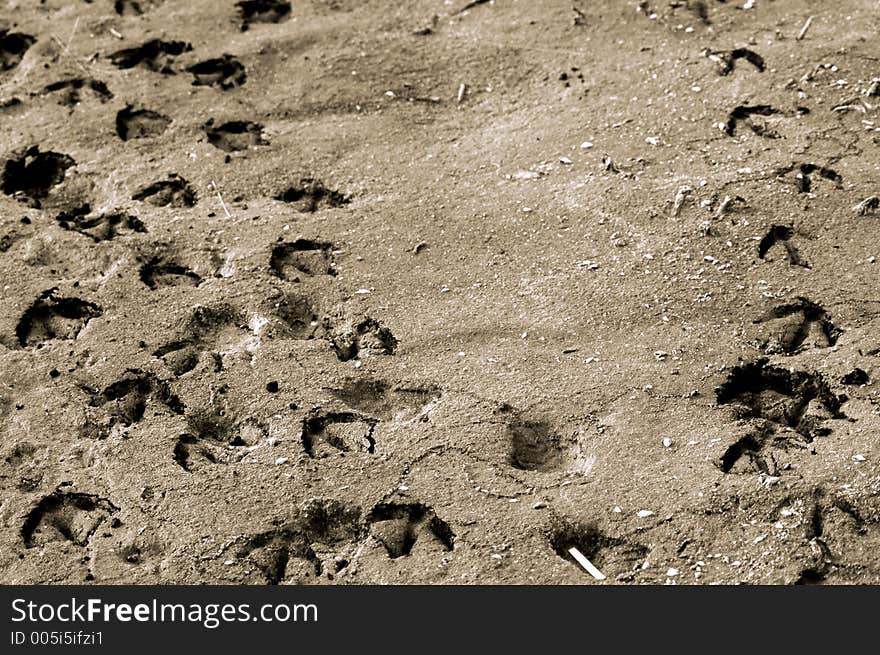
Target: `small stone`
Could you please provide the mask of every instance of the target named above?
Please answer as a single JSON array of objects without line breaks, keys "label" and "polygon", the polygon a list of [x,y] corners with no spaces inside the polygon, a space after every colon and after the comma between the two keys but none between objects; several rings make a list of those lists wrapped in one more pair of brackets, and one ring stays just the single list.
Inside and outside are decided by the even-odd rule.
[{"label": "small stone", "polygon": [[636,515],[640,518],[646,518],[651,516],[654,515],[654,512],[650,510],[639,510]]},{"label": "small stone", "polygon": [[522,180],[529,179],[536,179],[541,176],[539,173],[531,171],[523,171],[525,170],[516,172],[513,176],[514,179]]},{"label": "small stone", "polygon": [[277,457],[275,461],[275,465],[282,465],[288,462],[290,458],[284,457]]},{"label": "small stone", "polygon": [[671,447],[673,443],[672,439],[668,437],[664,437],[662,441],[662,443],[663,447],[667,448]]},{"label": "small stone", "polygon": [[669,577],[673,577],[678,576],[680,572],[678,568],[671,567],[667,570],[666,575]]}]

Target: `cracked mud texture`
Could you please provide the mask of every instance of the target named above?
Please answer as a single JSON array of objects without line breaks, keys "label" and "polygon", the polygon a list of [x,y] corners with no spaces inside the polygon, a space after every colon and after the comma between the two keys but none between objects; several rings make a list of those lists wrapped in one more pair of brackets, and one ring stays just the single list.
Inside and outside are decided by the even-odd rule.
[{"label": "cracked mud texture", "polygon": [[[880,153],[876,6],[855,0],[823,4],[794,0],[744,2],[481,2],[443,2],[223,0],[49,0],[8,3],[0,13],[0,523],[0,583],[467,584],[880,583],[880,298],[877,170]],[[608,577],[597,583],[567,552],[574,545]],[[803,40],[795,39],[809,15],[815,16]]]}]

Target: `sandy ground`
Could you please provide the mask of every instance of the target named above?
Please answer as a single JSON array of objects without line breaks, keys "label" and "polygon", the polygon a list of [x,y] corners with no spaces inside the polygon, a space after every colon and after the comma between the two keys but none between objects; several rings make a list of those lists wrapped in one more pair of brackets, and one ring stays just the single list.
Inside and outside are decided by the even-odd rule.
[{"label": "sandy ground", "polygon": [[876,200],[880,159],[879,2],[772,0],[680,2],[498,0],[494,2],[350,0],[273,1],[7,0],[2,9],[0,93],[3,167],[0,203],[0,583],[412,583],[595,584],[567,552],[576,546],[613,584],[874,583],[880,581],[880,444],[876,376],[880,374],[880,244]]}]

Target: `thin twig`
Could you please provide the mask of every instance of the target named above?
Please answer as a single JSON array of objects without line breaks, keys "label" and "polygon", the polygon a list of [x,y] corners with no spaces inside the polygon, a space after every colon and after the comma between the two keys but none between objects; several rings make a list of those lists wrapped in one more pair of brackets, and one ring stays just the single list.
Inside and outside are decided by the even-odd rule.
[{"label": "thin twig", "polygon": [[58,37],[54,34],[51,34],[51,38],[60,46],[65,54],[88,75],[92,75],[91,70],[82,63],[79,58],[74,55],[70,49],[72,43],[78,27],[79,19],[78,17],[75,22],[67,43],[65,43]]},{"label": "thin twig", "polygon": [[806,20],[804,24],[796,38],[799,41],[803,39],[810,28],[814,17],[810,15]]},{"label": "thin twig", "polygon": [[221,194],[217,186],[212,179],[211,185],[215,191],[221,205],[225,213],[227,218],[231,218],[232,216],[226,204],[223,199]]}]

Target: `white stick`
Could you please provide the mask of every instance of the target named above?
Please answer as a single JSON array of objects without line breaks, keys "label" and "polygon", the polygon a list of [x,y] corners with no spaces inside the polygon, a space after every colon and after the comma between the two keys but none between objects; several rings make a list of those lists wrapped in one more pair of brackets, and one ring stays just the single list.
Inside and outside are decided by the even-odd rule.
[{"label": "white stick", "polygon": [[232,216],[223,199],[221,194],[214,181],[211,181],[211,184],[215,191],[223,209],[227,217],[231,218]]},{"label": "white stick", "polygon": [[800,31],[800,32],[796,38],[797,41],[802,40],[805,36],[811,25],[813,20],[813,16],[808,17]]},{"label": "white stick", "polygon": [[466,84],[462,83],[461,83],[458,91],[457,98],[457,103],[459,103],[460,104],[463,100],[467,89]]},{"label": "white stick", "polygon": [[569,552],[584,569],[597,580],[605,580],[606,576],[599,571],[576,547],[570,547]]}]

